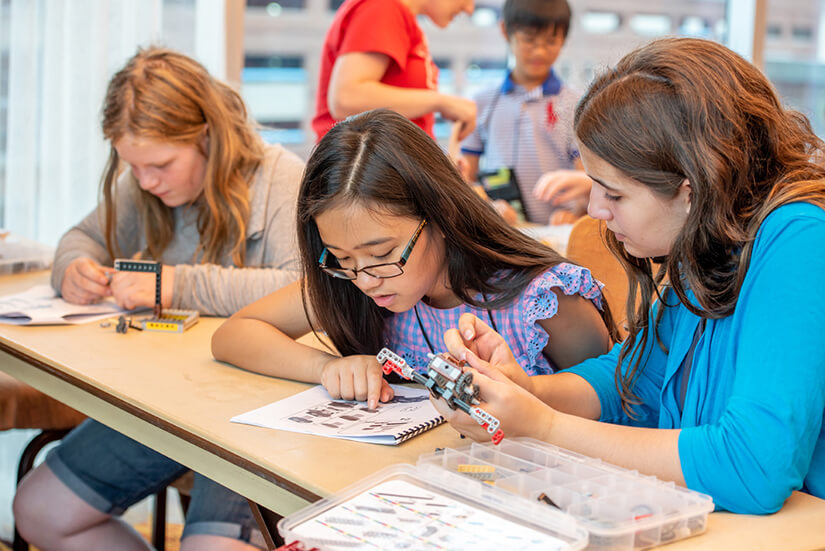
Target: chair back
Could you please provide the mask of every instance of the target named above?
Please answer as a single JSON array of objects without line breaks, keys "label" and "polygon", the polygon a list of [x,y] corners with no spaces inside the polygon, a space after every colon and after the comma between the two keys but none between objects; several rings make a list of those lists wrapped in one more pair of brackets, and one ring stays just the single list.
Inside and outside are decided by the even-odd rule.
[{"label": "chair back", "polygon": [[626,336],[626,311],[625,307],[628,290],[628,282],[626,274],[621,264],[606,247],[601,235],[601,221],[588,216],[582,216],[572,227],[567,246],[567,258],[573,262],[589,269],[594,277],[604,284],[603,293],[609,305],[620,334],[622,338]]}]

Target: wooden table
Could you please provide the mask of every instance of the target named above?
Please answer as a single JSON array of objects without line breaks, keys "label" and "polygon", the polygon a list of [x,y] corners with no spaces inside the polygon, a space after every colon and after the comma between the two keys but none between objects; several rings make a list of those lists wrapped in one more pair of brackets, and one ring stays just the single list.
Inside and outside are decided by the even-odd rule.
[{"label": "wooden table", "polygon": [[[204,317],[183,335],[131,330],[126,334],[117,334],[113,325],[104,329],[97,323],[72,326],[23,327],[0,325],[0,369],[5,372],[228,487],[268,509],[286,516],[323,496],[330,495],[388,465],[404,462],[415,463],[418,457],[436,448],[466,445],[448,425],[439,427],[398,446],[382,446],[271,430],[228,422],[232,416],[301,391],[309,385],[254,374],[213,360],[210,350],[211,335],[223,320]],[[670,545],[668,549],[800,549],[825,548],[825,501],[796,492],[779,514],[763,517],[716,513],[711,515],[707,534]],[[17,292],[47,280],[47,273],[0,277],[0,295]]]}]

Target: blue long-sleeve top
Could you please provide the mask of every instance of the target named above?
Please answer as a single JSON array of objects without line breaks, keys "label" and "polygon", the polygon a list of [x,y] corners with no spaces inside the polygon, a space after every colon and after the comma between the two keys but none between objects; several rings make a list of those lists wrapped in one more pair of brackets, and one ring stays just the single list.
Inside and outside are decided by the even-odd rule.
[{"label": "blue long-sleeve top", "polygon": [[669,352],[665,351],[650,337],[643,358],[643,370],[633,390],[644,402],[635,408],[636,420],[623,413],[614,378],[620,344],[604,355],[568,369],[586,379],[597,392],[601,406],[601,422],[681,430],[677,447],[687,487],[711,495],[717,506],[734,512],[760,514],[778,511],[793,490],[803,490],[825,499],[825,289],[821,283],[825,272],[825,211],[809,203],[792,203],[771,212],[758,231],[750,263],[734,312],[726,318],[709,320],[696,346],[682,413],[679,408],[681,368],[700,319],[679,302],[673,291],[652,307],[651,321],[655,320],[657,308],[665,308],[656,332]]}]

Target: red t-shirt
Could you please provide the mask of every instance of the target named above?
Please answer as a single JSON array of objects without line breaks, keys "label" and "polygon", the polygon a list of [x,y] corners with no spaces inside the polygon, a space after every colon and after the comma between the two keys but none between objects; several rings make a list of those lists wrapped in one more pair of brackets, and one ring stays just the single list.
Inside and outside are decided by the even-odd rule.
[{"label": "red t-shirt", "polygon": [[[412,12],[398,0],[347,0],[338,10],[326,36],[322,53],[319,83],[316,98],[316,114],[311,123],[319,141],[335,123],[328,109],[327,93],[332,70],[338,56],[352,52],[367,52],[384,54],[390,58],[390,63],[380,82],[394,86],[408,88],[436,89],[438,70],[431,58],[425,36],[419,27]],[[434,113],[429,113],[412,121],[433,136]]]}]

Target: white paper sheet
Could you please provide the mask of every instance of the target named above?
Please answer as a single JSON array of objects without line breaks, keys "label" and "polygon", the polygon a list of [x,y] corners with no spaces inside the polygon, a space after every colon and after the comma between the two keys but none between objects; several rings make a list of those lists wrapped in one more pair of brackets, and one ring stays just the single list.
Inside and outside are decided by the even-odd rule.
[{"label": "white paper sheet", "polygon": [[107,299],[94,304],[86,305],[78,305],[69,303],[61,298],[56,297],[54,290],[48,285],[39,285],[20,293],[0,297],[0,323],[19,325],[56,325],[85,323],[131,312],[121,309],[112,299]]}]

